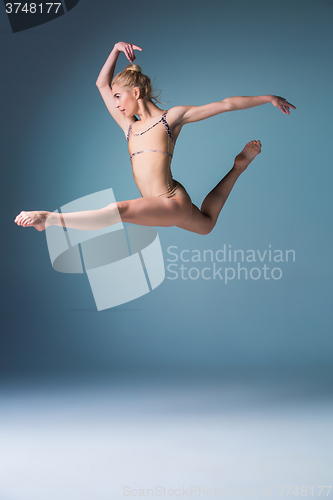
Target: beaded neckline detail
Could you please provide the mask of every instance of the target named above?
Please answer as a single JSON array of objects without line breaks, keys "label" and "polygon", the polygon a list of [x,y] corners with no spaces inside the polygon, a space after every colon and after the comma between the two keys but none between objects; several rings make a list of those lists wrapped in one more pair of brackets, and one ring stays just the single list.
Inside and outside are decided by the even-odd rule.
[{"label": "beaded neckline detail", "polygon": [[147,129],[141,132],[137,133],[132,132],[132,135],[137,136],[138,136],[142,135],[150,130],[160,123],[162,120],[162,116],[161,119],[157,122]]},{"label": "beaded neckline detail", "polygon": [[[162,115],[160,120],[147,129],[143,131],[138,133],[133,133],[132,131],[132,135],[137,136],[143,135],[143,134],[147,132],[153,128],[161,122],[163,122],[169,137],[172,141],[174,144],[174,139],[170,131],[169,126],[165,118],[168,111],[167,109]],[[129,141],[129,137],[132,130],[132,127],[135,122],[136,121],[133,121],[130,126],[128,130],[127,137],[127,141]]]}]

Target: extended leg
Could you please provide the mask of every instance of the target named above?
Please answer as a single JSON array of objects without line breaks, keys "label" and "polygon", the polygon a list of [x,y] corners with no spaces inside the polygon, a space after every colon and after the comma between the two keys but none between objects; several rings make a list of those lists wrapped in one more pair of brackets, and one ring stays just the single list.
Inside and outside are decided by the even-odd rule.
[{"label": "extended leg", "polygon": [[51,225],[62,226],[70,228],[85,230],[96,230],[121,222],[129,222],[135,224],[147,226],[173,226],[185,220],[190,216],[192,209],[191,203],[189,199],[183,196],[171,198],[148,197],[113,203],[101,209],[86,211],[66,213],[62,214],[51,212],[40,211],[30,212],[22,212],[16,217],[15,222],[19,225],[26,227],[34,227],[40,231]]},{"label": "extended leg", "polygon": [[23,211],[16,217],[15,222],[24,227],[35,227],[38,231],[42,231],[52,225],[85,230],[95,230],[103,228],[121,221],[116,203],[112,203],[106,207],[97,210],[63,213],[59,213],[44,211]]},{"label": "extended leg", "polygon": [[194,204],[191,217],[183,223],[176,226],[190,231],[205,235],[211,232],[217,221],[219,215],[236,181],[242,172],[246,169],[249,164],[261,151],[261,145],[260,141],[250,141],[244,148],[240,154],[236,156],[234,166],[228,173],[214,188],[206,197],[203,202],[200,210]]}]

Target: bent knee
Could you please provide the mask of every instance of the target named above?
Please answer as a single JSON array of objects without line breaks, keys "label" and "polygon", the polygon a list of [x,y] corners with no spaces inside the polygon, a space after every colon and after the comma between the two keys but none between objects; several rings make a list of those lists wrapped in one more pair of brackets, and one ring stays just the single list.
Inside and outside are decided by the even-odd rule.
[{"label": "bent knee", "polygon": [[215,222],[211,221],[205,221],[205,223],[200,229],[198,232],[199,234],[204,235],[208,235],[212,231],[215,226]]},{"label": "bent knee", "polygon": [[198,234],[203,235],[207,235],[211,232],[213,228],[208,228],[210,229],[205,229],[198,231]]}]

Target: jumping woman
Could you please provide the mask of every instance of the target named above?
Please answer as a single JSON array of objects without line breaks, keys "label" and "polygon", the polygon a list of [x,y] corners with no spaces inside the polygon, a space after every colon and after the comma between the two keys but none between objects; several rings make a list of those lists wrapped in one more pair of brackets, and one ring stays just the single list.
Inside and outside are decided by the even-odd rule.
[{"label": "jumping woman", "polygon": [[[177,106],[167,110],[160,109],[153,101],[158,102],[152,91],[150,79],[142,73],[140,67],[132,63],[135,59],[134,50],[143,50],[139,47],[130,43],[118,42],[113,48],[98,77],[96,84],[111,115],[123,130],[127,140],[131,163],[135,182],[142,196],[141,198],[113,203],[99,210],[66,213],[62,214],[44,211],[23,211],[14,219],[17,224],[26,227],[34,227],[41,232],[46,226],[53,225],[86,230],[100,229],[120,221],[119,217],[124,222],[147,226],[174,226],[203,235],[210,233],[216,224],[219,215],[236,181],[241,174],[261,151],[261,141],[251,140],[236,157],[232,168],[205,198],[200,209],[192,203],[191,199],[184,187],[172,177],[170,166],[175,144],[182,128],[186,124],[202,120],[224,112],[246,109],[267,103],[271,103],[285,114],[290,114],[289,108],[297,109],[282,97],[272,95],[245,97],[230,97],[221,101],[199,106]],[[131,64],[113,78],[118,55],[123,52]]]}]

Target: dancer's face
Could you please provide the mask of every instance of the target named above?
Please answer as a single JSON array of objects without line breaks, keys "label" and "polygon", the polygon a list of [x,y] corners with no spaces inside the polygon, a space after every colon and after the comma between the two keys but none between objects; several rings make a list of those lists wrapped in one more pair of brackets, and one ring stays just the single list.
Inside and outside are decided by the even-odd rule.
[{"label": "dancer's face", "polygon": [[112,88],[113,93],[115,101],[115,106],[126,116],[130,117],[136,114],[138,106],[137,97],[137,92],[135,88],[128,90],[123,88],[116,84]]}]

